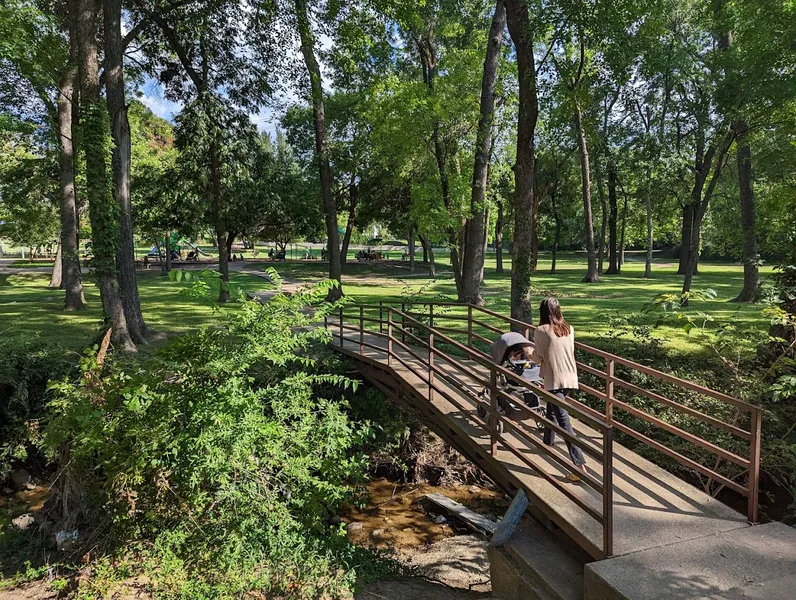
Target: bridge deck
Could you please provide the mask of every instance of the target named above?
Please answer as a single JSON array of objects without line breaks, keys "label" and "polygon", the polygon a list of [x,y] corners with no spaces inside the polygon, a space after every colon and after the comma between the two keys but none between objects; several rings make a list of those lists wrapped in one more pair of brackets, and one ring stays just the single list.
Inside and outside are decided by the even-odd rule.
[{"label": "bridge deck", "polygon": [[[601,558],[602,526],[564,494],[522,462],[499,441],[494,459],[490,455],[490,436],[471,419],[476,415],[477,394],[481,391],[474,382],[464,378],[460,370],[440,359],[436,365],[447,377],[438,376],[435,382],[470,410],[464,413],[438,393],[429,399],[428,384],[394,358],[388,366],[385,338],[365,332],[364,341],[381,349],[365,347],[361,352],[358,337],[334,338],[332,346],[397,380],[427,402],[451,430],[454,436],[486,459],[478,462],[497,481],[514,481],[524,488],[537,507],[595,558]],[[614,555],[621,555],[750,526],[745,517],[701,491],[619,444],[614,442],[613,477],[614,509]],[[585,484],[566,482],[566,472],[558,463],[531,447],[509,428],[502,436],[538,467],[566,484],[581,499],[599,511],[603,505],[601,495]],[[601,434],[582,422],[573,419],[573,426],[579,436],[592,441],[597,449],[602,443]],[[425,370],[422,363],[395,345],[392,352],[421,373]],[[474,361],[456,359],[459,363],[479,372],[488,380],[489,371]],[[601,466],[592,460],[586,466],[601,481]],[[555,450],[568,457],[565,444],[558,436]],[[541,439],[541,434],[530,421],[525,431]],[[412,347],[420,357],[428,350]]]}]

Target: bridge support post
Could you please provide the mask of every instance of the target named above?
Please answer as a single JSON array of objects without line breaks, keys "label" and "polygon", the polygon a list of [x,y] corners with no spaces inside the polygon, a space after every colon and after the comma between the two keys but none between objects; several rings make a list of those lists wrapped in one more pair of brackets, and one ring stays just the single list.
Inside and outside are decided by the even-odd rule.
[{"label": "bridge support post", "polygon": [[363,316],[364,307],[360,304],[359,311],[359,351],[361,355],[364,355],[364,314]]},{"label": "bridge support post", "polygon": [[402,302],[401,307],[401,341],[404,345],[406,343],[405,334],[406,325],[405,318],[406,308],[406,304]]},{"label": "bridge support post", "polygon": [[607,557],[612,556],[613,552],[613,427],[609,426],[605,431],[603,435],[603,484],[602,488],[603,504],[603,549]]},{"label": "bridge support post", "polygon": [[429,333],[428,360],[428,377],[429,401],[434,402],[434,380],[435,376],[434,369],[434,332]]},{"label": "bridge support post", "polygon": [[379,300],[379,332],[383,334],[383,301]]},{"label": "bridge support post", "polygon": [[393,330],[392,311],[391,307],[387,307],[388,330],[387,351],[387,358],[388,368],[391,364],[391,359],[393,352]]},{"label": "bridge support post", "polygon": [[749,493],[748,502],[748,513],[747,517],[750,522],[755,523],[758,521],[759,472],[760,468],[760,461],[761,429],[762,417],[760,408],[756,407],[751,413],[751,428],[749,478],[748,489]]},{"label": "bridge support post", "polygon": [[472,305],[468,305],[468,321],[467,325],[468,343],[468,347],[472,348],[473,344],[473,335],[472,320],[473,316],[472,309]]},{"label": "bridge support post", "polygon": [[607,422],[610,426],[613,422],[613,411],[614,389],[614,375],[615,363],[613,359],[606,359],[606,397],[605,414]]},{"label": "bridge support post", "polygon": [[340,346],[343,347],[344,343],[343,325],[343,321],[344,317],[343,309],[342,306],[339,310],[339,330]]},{"label": "bridge support post", "polygon": [[490,366],[490,403],[491,409],[488,421],[488,425],[490,429],[491,447],[491,455],[494,457],[496,453],[496,448],[497,438],[496,433],[499,422],[497,415],[497,397],[498,393],[497,388],[497,378],[496,371],[494,366]]}]

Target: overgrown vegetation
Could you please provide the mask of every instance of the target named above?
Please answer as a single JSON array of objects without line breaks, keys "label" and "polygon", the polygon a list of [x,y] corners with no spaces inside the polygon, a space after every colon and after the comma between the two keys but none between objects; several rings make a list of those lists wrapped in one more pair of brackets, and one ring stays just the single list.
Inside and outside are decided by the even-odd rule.
[{"label": "overgrown vegetation", "polygon": [[47,384],[52,379],[60,379],[68,373],[73,363],[66,355],[63,349],[49,341],[38,339],[25,340],[19,339],[3,343],[3,349],[0,353],[0,480],[6,479],[14,464],[24,461],[32,461],[39,430],[39,418],[44,414]]},{"label": "overgrown vegetation", "polygon": [[[307,352],[312,343],[324,341],[328,334],[323,328],[312,328],[331,307],[320,303],[328,284],[290,296],[279,295],[269,304],[246,303],[221,327],[206,329],[172,340],[142,364],[105,356],[105,347],[90,349],[80,361],[80,377],[54,381],[41,447],[59,466],[48,513],[56,530],[79,531],[75,557],[87,551],[116,557],[109,564],[126,564],[119,576],[129,577],[145,571],[151,587],[162,597],[232,597],[253,590],[295,598],[340,597],[353,587],[357,575],[366,578],[387,564],[349,545],[340,526],[329,521],[342,502],[357,502],[368,462],[362,448],[374,436],[369,423],[350,419],[340,391],[358,383],[342,375],[323,373]],[[314,313],[304,310],[314,303]]]}]

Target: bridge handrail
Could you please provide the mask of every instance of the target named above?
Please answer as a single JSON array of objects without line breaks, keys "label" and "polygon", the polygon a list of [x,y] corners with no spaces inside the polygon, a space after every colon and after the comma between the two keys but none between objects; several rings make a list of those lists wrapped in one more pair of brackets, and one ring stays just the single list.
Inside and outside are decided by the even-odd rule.
[{"label": "bridge handrail", "polygon": [[[756,522],[758,517],[758,504],[762,408],[720,392],[576,341],[576,349],[605,360],[605,371],[578,361],[579,369],[603,380],[605,384],[605,392],[581,383],[581,390],[605,403],[605,420],[624,433],[670,457],[678,462],[735,491],[748,498],[747,516],[750,522]],[[527,338],[537,328],[533,325],[480,306],[451,302],[419,301],[404,301],[392,303],[364,304],[373,308],[400,304],[403,312],[416,306],[428,307],[426,314],[430,321],[448,319],[467,322],[467,330],[458,330],[459,334],[468,336],[468,347],[472,347],[473,339],[489,344],[489,339],[473,331],[473,324],[493,333],[501,332],[499,328],[472,317],[474,312],[499,320],[510,327],[524,331]],[[665,421],[656,416],[615,398],[616,387],[645,397],[669,408],[728,432],[734,436],[749,442],[748,456],[740,456]],[[739,427],[736,418],[728,422],[645,389],[618,376],[614,371],[617,365],[630,369],[673,385],[683,390],[694,392],[731,406],[741,414],[749,414],[749,430]],[[711,469],[656,441],[623,423],[615,422],[613,416],[614,408],[624,411],[692,444],[743,469],[738,478],[748,472],[747,484],[743,486],[719,473],[716,467]],[[467,316],[434,314],[434,307],[467,309]],[[445,326],[445,329],[452,333],[457,331]],[[488,358],[486,352],[475,351]]]},{"label": "bridge handrail", "polygon": [[[379,331],[369,332],[387,340],[387,363],[394,359],[429,386],[429,399],[436,391],[489,435],[491,440],[491,454],[495,455],[498,441],[524,464],[532,469],[598,522],[603,528],[603,554],[609,557],[613,551],[613,471],[612,430],[600,413],[568,398],[562,399],[532,384],[499,365],[495,364],[476,349],[465,345],[417,319],[413,315],[390,306],[360,304],[358,314],[346,314],[345,307],[339,309],[338,337],[342,348],[345,341],[360,345],[360,354],[368,347],[384,352],[384,348],[365,341],[365,323],[378,323]],[[556,423],[544,418],[547,426],[558,433],[569,443],[573,443],[602,464],[602,481],[590,474],[583,474],[556,452],[531,435],[526,426],[500,413],[497,409],[498,396],[509,396],[495,385],[499,373],[516,384],[533,391],[566,408],[590,424],[602,434],[602,451],[589,440],[582,440],[570,434]],[[544,453],[565,469],[578,475],[588,485],[603,497],[601,513],[528,458],[496,429],[498,422],[507,423],[518,437]],[[488,386],[490,393],[487,422],[467,410],[444,388],[435,384],[435,374],[457,389],[462,389],[462,385],[433,363],[436,356],[478,384]],[[445,342],[473,361],[489,370],[489,382],[434,345],[438,342]],[[421,365],[424,375],[392,349],[395,344]],[[424,359],[404,342],[406,336],[428,351],[428,358]],[[429,340],[423,340],[407,328],[407,322],[411,328],[427,332]],[[364,315],[365,308],[380,310],[378,319]],[[358,339],[345,336],[344,330],[359,333]],[[359,320],[358,327],[345,324],[347,319]],[[396,323],[392,317],[398,317],[402,325]],[[388,333],[382,332],[386,324]],[[383,314],[385,310],[387,314],[386,322]]]}]

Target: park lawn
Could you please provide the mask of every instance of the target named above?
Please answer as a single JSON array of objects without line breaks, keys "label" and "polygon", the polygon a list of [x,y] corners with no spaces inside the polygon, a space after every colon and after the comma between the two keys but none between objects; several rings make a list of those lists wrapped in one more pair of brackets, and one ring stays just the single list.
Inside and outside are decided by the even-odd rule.
[{"label": "park lawn", "polygon": [[[99,290],[89,277],[83,283],[88,306],[86,310],[70,313],[62,311],[63,291],[48,289],[49,274],[0,274],[0,347],[14,338],[40,338],[77,351],[92,344],[101,327],[101,308]],[[217,297],[217,283],[209,299],[193,299],[185,293],[187,285],[174,282],[154,271],[139,272],[138,279],[142,310],[147,323],[157,331],[171,334],[180,333],[218,322],[219,316],[238,307],[236,303],[223,305],[215,313],[213,300]],[[240,292],[260,291],[272,287],[264,278],[239,273],[230,273],[233,299]]]},{"label": "park lawn", "polygon": [[[566,318],[573,324],[581,341],[599,346],[601,339],[612,331],[611,318],[634,316],[637,323],[653,326],[659,321],[660,313],[640,315],[645,305],[659,294],[680,294],[683,278],[677,274],[677,260],[658,259],[653,265],[653,277],[648,280],[643,279],[643,254],[629,254],[621,275],[603,276],[599,284],[585,284],[581,282],[586,270],[585,255],[581,253],[560,254],[557,263],[557,273],[550,276],[550,255],[543,253],[532,281],[535,301],[549,295],[557,296],[562,304]],[[410,274],[406,265],[349,262],[343,269],[344,292],[358,302],[399,302],[403,299],[449,301],[456,299],[455,285],[446,254],[437,259],[437,276],[431,279],[419,261],[416,274]],[[694,278],[693,290],[713,289],[717,294],[716,300],[702,302],[692,301],[689,311],[708,313],[714,320],[707,325],[711,329],[716,329],[720,323],[731,323],[737,330],[737,343],[751,350],[752,330],[768,329],[768,321],[760,305],[747,305],[728,302],[743,288],[743,267],[733,263],[706,263],[700,264],[700,274]],[[486,262],[483,292],[486,307],[504,314],[510,313],[510,257],[504,258],[505,274],[496,275],[494,253],[488,253]],[[698,332],[686,333],[682,328],[682,321],[673,320],[670,325],[659,325],[653,335],[663,340],[666,347],[674,351],[699,352],[704,350],[706,340]],[[326,263],[307,262],[269,263],[285,278],[296,281],[313,282],[327,277]],[[761,275],[765,278],[771,274],[771,268],[762,268]]]},{"label": "park lawn", "polygon": [[[559,255],[557,275],[549,275],[550,256],[543,253],[533,283],[535,301],[552,294],[561,299],[566,318],[576,327],[579,340],[599,346],[605,335],[612,331],[612,317],[638,315],[653,297],[662,293],[679,294],[683,279],[676,274],[676,261],[656,260],[651,280],[643,280],[643,256],[629,254],[621,276],[604,276],[599,284],[589,285],[581,283],[585,270],[585,256],[580,252]],[[49,274],[0,274],[0,342],[16,336],[37,336],[74,349],[90,344],[99,330],[101,317],[98,290],[89,280],[85,286],[89,309],[78,313],[65,313],[61,310],[62,292],[48,289]],[[438,274],[432,279],[419,261],[416,274],[410,274],[406,263],[361,263],[351,259],[343,268],[344,292],[354,300],[366,302],[400,302],[404,300],[455,300],[455,286],[446,253],[440,251],[437,262]],[[196,300],[183,293],[187,285],[175,283],[153,271],[138,273],[142,308],[147,322],[158,331],[180,333],[218,321],[211,300]],[[695,290],[710,288],[717,292],[717,299],[707,302],[693,302],[691,310],[709,313],[715,320],[710,326],[731,321],[737,329],[738,344],[748,348],[753,338],[748,332],[767,329],[768,322],[759,305],[742,305],[728,302],[742,287],[742,266],[723,263],[703,263],[693,285]],[[487,256],[483,294],[488,308],[508,315],[510,307],[510,257],[505,259],[506,274],[496,275],[494,253]],[[312,283],[328,278],[327,264],[319,261],[300,261],[281,263],[247,261],[247,269],[263,271],[273,267],[285,280]],[[685,334],[679,322],[654,328],[654,333],[671,351],[704,352],[705,338],[697,333]],[[261,278],[232,272],[233,287],[245,292],[269,289],[269,283]],[[653,326],[658,321],[658,313],[635,317],[638,323]],[[233,304],[221,307],[221,313],[236,309]],[[771,273],[771,268],[762,271],[764,277]]]}]

